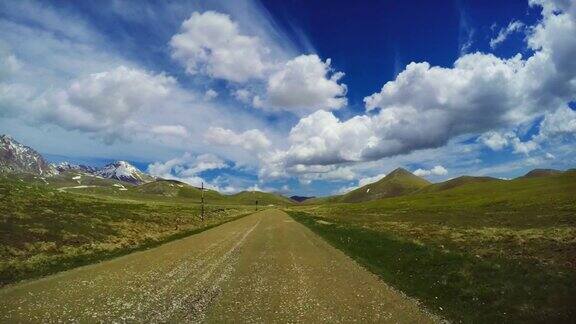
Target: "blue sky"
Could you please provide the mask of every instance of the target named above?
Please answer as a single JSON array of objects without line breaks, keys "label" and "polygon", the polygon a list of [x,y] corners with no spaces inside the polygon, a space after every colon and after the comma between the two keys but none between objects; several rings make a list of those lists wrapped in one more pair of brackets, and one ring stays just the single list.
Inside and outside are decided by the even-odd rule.
[{"label": "blue sky", "polygon": [[229,193],[252,188],[301,195],[327,195],[341,192],[374,181],[400,165],[435,182],[466,174],[512,178],[534,168],[570,168],[575,166],[576,100],[576,8],[574,0],[538,1],[374,1],[367,3],[348,1],[81,1],[6,1],[0,3],[0,133],[7,133],[56,161],[69,160],[99,165],[119,158],[131,161],[140,168],[158,176],[180,179],[195,185],[204,180],[210,187]]}]

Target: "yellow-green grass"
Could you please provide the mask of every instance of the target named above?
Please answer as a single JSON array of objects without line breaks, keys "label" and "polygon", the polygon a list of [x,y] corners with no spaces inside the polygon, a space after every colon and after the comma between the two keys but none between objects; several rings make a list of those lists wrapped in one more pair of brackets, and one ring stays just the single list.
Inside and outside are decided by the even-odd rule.
[{"label": "yellow-green grass", "polygon": [[[41,184],[47,183],[50,187],[58,188],[64,191],[119,200],[136,201],[150,201],[188,204],[201,202],[202,190],[179,181],[159,179],[148,183],[136,185],[109,179],[104,179],[76,171],[68,171],[62,174],[52,177],[47,177],[44,181],[37,177],[33,182]],[[277,194],[261,192],[249,192],[245,191],[231,195],[224,195],[214,190],[204,189],[204,201],[209,204],[232,205],[255,205],[257,200],[259,206],[264,207],[272,205],[277,206],[283,206],[293,204],[292,200]]]},{"label": "yellow-green grass", "polygon": [[570,172],[559,175],[503,181],[472,182],[447,190],[352,204],[328,204],[291,208],[291,215],[390,283],[408,294],[417,298],[434,311],[455,322],[568,322],[576,316],[574,301],[576,294],[576,172]]},{"label": "yellow-green grass", "polygon": [[215,226],[250,213],[254,210],[253,206],[210,204],[206,206],[205,220],[200,220],[200,205],[192,203],[146,200],[120,200],[104,196],[81,195],[62,191],[39,183],[32,183],[10,178],[0,178],[0,285],[48,274],[153,246]]}]

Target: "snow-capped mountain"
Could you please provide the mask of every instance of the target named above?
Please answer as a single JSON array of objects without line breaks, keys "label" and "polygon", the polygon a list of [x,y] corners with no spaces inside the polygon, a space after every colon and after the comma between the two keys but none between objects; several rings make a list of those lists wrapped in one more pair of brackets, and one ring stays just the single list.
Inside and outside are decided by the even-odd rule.
[{"label": "snow-capped mountain", "polygon": [[154,180],[154,178],[144,173],[129,163],[125,161],[117,161],[107,165],[101,169],[95,172],[94,174],[101,177],[111,179],[116,179],[122,181],[129,182],[135,184],[139,184],[150,181]]},{"label": "snow-capped mountain", "polygon": [[36,151],[18,142],[8,135],[0,135],[0,172],[17,173],[30,173],[45,176],[54,176],[67,171],[72,170],[86,173],[109,179],[114,179],[135,184],[139,184],[155,180],[155,178],[141,171],[126,161],[118,161],[109,164],[101,168],[96,168],[91,166],[79,165],[68,162],[62,162],[58,164],[48,164],[44,158]]},{"label": "snow-capped mountain", "polygon": [[31,148],[24,145],[18,142],[8,135],[0,135],[0,172],[31,173],[41,175],[53,175],[57,173],[54,167],[48,164],[40,154]]},{"label": "snow-capped mountain", "polygon": [[69,162],[62,162],[58,164],[51,164],[57,171],[61,173],[70,170],[80,171],[88,173],[94,173],[98,171],[98,168],[90,166],[74,164]]}]

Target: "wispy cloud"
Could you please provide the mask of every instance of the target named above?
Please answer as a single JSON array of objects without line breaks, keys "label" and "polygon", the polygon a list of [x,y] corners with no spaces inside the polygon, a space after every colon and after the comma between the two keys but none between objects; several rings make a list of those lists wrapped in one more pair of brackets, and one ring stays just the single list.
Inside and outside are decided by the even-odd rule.
[{"label": "wispy cloud", "polygon": [[511,22],[510,22],[508,26],[504,28],[500,29],[496,37],[491,39],[490,41],[490,45],[492,49],[495,49],[498,45],[502,43],[507,39],[510,34],[517,32],[522,31],[525,27],[524,23],[516,20]]},{"label": "wispy cloud", "polygon": [[461,56],[468,53],[472,47],[474,42],[475,30],[472,26],[468,15],[466,11],[458,1],[459,7],[459,37],[458,35],[459,52]]}]

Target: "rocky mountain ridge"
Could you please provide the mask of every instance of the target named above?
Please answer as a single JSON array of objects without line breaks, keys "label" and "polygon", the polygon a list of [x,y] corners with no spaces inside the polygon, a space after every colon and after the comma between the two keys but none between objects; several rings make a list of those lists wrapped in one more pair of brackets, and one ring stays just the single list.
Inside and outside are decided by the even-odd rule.
[{"label": "rocky mountain ridge", "polygon": [[17,173],[30,173],[47,176],[57,174],[57,170],[49,164],[46,161],[40,154],[31,148],[18,142],[8,135],[0,135],[0,172]]},{"label": "rocky mountain ridge", "polygon": [[124,161],[115,161],[101,168],[97,168],[92,166],[79,165],[68,162],[63,162],[56,164],[50,164],[44,159],[42,155],[33,149],[20,143],[8,135],[0,135],[0,172],[11,173],[28,173],[43,176],[53,176],[70,171],[77,171],[95,175],[103,178],[114,179],[134,184],[140,184],[155,180],[155,178],[143,172],[128,162]]}]

